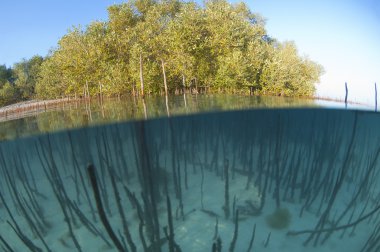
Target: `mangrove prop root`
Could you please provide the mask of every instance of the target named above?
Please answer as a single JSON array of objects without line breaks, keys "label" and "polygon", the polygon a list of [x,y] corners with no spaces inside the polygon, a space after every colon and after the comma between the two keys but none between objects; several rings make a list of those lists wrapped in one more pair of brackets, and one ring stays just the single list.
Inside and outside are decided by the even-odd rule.
[{"label": "mangrove prop root", "polygon": [[222,242],[220,237],[217,237],[216,241],[215,239],[212,246],[212,252],[221,252],[222,250]]},{"label": "mangrove prop root", "polygon": [[169,245],[169,250],[170,252],[174,252],[175,251],[174,246],[174,234],[173,221],[172,217],[171,204],[169,196],[167,196],[167,205],[168,217],[169,233],[168,237]]},{"label": "mangrove prop root", "polygon": [[105,228],[108,234],[116,247],[120,252],[124,252],[125,250],[123,246],[113,231],[109,223],[104,210],[101,199],[99,189],[97,182],[95,171],[95,167],[91,164],[87,168],[93,191],[96,202],[96,204],[101,221]]},{"label": "mangrove prop root", "polygon": [[235,228],[233,238],[230,245],[229,250],[229,252],[233,252],[235,250],[236,240],[237,242],[238,230],[238,226],[239,214],[239,210],[236,210],[235,219]]},{"label": "mangrove prop root", "polygon": [[7,251],[14,252],[14,251],[9,245],[3,238],[0,234],[0,240],[4,245],[6,247],[2,247],[7,249]]},{"label": "mangrove prop root", "polygon": [[348,224],[332,228],[321,229],[317,230],[312,230],[294,231],[290,231],[286,234],[289,236],[294,236],[298,235],[311,233],[312,234],[316,234],[325,232],[329,232],[336,231],[349,228],[355,226],[366,219],[371,216],[380,209],[380,205],[379,205],[372,210],[372,211],[353,222]]},{"label": "mangrove prop root", "polygon": [[268,247],[271,235],[271,232],[269,232],[266,240],[264,244],[264,247],[267,248]]},{"label": "mangrove prop root", "polygon": [[250,252],[252,249],[253,244],[255,237],[256,228],[256,224],[255,222],[253,229],[252,235],[250,241],[249,246],[247,250],[247,252]]},{"label": "mangrove prop root", "polygon": [[224,204],[223,209],[225,214],[225,218],[228,219],[230,214],[230,210],[229,195],[229,173],[228,175],[229,162],[227,158],[225,161],[224,171],[225,181],[225,206]]}]

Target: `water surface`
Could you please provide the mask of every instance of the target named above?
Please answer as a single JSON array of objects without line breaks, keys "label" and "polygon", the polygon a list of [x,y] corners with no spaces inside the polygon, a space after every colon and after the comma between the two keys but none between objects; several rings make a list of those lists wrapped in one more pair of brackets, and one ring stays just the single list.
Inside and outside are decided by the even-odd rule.
[{"label": "water surface", "polygon": [[120,99],[93,99],[90,101],[79,101],[59,104],[49,108],[45,111],[30,112],[11,115],[2,118],[0,130],[0,139],[11,139],[19,137],[72,128],[78,128],[93,125],[103,124],[115,122],[136,120],[147,118],[154,118],[214,111],[218,111],[257,108],[296,107],[343,106],[340,104],[336,104],[328,102],[324,102],[308,99],[301,99],[277,97],[260,97],[229,95],[187,95],[183,96],[170,96],[167,101],[165,97],[148,97],[144,100],[131,97],[127,97]]}]

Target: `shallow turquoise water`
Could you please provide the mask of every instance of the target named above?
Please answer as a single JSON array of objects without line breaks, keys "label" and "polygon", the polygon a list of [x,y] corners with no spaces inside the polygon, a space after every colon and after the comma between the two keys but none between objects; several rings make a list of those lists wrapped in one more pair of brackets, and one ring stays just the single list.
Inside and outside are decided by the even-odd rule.
[{"label": "shallow turquoise water", "polygon": [[209,113],[107,124],[0,142],[0,237],[0,245],[4,251],[55,251],[119,251],[101,221],[89,175],[89,165],[93,164],[101,201],[112,230],[125,251],[145,251],[168,251],[173,243],[184,251],[212,251],[221,242],[222,250],[247,251],[253,236],[252,251],[379,251],[380,204],[379,175],[379,114],[367,111],[307,108],[301,109],[259,109]]}]

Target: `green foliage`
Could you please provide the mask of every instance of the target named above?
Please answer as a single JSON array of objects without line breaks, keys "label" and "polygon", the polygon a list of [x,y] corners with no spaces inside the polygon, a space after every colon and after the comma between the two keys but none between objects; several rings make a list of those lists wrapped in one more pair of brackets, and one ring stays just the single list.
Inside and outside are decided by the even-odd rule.
[{"label": "green foliage", "polygon": [[9,81],[11,80],[12,76],[12,69],[8,68],[4,65],[0,65],[0,88]]},{"label": "green foliage", "polygon": [[169,92],[174,92],[184,85],[205,85],[215,92],[233,92],[248,93],[248,86],[254,86],[256,94],[291,96],[312,96],[322,71],[322,67],[306,58],[300,57],[294,44],[289,42],[279,43],[274,39],[267,36],[264,19],[257,14],[253,14],[244,3],[231,4],[225,0],[210,0],[205,2],[203,7],[193,2],[186,2],[179,0],[131,0],[124,3],[112,5],[108,9],[109,19],[104,22],[94,22],[85,28],[75,27],[59,40],[58,46],[41,65],[36,84],[33,80],[26,86],[24,80],[25,74],[21,74],[17,83],[23,98],[31,97],[34,84],[38,96],[44,98],[52,98],[69,95],[82,96],[87,84],[91,95],[96,95],[101,92],[105,95],[111,95],[138,92],[140,83],[140,54],[142,57],[145,94],[157,94],[163,92],[163,64],[165,68]]},{"label": "green foliage", "polygon": [[277,208],[273,214],[267,216],[266,219],[267,224],[272,228],[277,229],[283,229],[287,228],[290,224],[291,220],[291,215],[290,211],[286,208]]},{"label": "green foliage", "polygon": [[66,89],[63,86],[63,73],[62,69],[58,66],[56,61],[52,59],[54,56],[52,57],[48,57],[44,62],[41,68],[40,74],[41,78],[38,82],[35,88],[36,92],[40,98],[54,98],[60,95],[61,90]]},{"label": "green foliage", "polygon": [[1,87],[0,92],[0,106],[2,106],[10,104],[15,102],[16,100],[17,102],[18,95],[18,91],[14,86],[13,84],[12,84],[8,81]]},{"label": "green foliage", "polygon": [[17,101],[29,99],[33,98],[35,94],[35,87],[38,81],[40,74],[41,65],[44,59],[39,56],[35,56],[28,60],[24,59],[21,62],[14,64],[13,68],[8,68],[4,65],[0,66],[0,106],[2,106],[17,102]]},{"label": "green foliage", "polygon": [[272,50],[270,59],[265,62],[261,79],[263,86],[263,92],[270,95],[293,96],[309,96],[314,93],[315,90],[314,83],[318,81],[322,72],[322,68],[309,60],[299,57],[294,43],[286,42],[285,44],[279,45]]},{"label": "green foliage", "polygon": [[15,86],[19,91],[21,99],[29,99],[33,97],[35,93],[35,87],[39,77],[41,65],[44,59],[40,56],[35,56],[28,60],[23,59],[21,62],[15,64],[13,67],[13,73],[15,77]]},{"label": "green foliage", "polygon": [[0,66],[0,106],[2,106],[22,100],[31,99],[35,94],[35,87],[38,81],[39,81],[41,65],[44,59],[39,56],[35,56],[28,60],[24,59],[21,62],[14,64],[13,68],[8,68],[4,65]]}]

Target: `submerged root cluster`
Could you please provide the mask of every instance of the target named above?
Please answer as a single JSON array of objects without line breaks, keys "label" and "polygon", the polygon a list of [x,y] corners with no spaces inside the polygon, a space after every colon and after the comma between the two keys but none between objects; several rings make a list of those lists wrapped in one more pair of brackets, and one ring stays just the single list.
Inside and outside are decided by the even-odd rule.
[{"label": "submerged root cluster", "polygon": [[[0,247],[10,251],[90,251],[92,247],[117,249],[121,251],[178,251],[181,246],[186,251],[207,251],[213,248],[217,251],[223,247],[238,251],[263,250],[262,243],[253,241],[265,239],[264,248],[275,248],[269,241],[278,241],[279,237],[273,230],[282,230],[297,226],[292,217],[302,218],[304,230],[287,230],[287,236],[306,236],[303,245],[322,246],[333,236],[365,244],[363,251],[370,252],[380,251],[380,207],[379,174],[380,150],[375,133],[361,120],[361,115],[349,113],[339,120],[330,120],[339,117],[331,111],[320,114],[300,111],[288,111],[279,115],[264,110],[237,113],[232,117],[228,114],[189,118],[184,117],[167,120],[146,121],[79,130],[0,143]],[[362,231],[368,232],[368,226],[373,229],[365,242],[362,235],[352,239],[352,234]],[[252,234],[250,242],[246,239],[247,227]],[[265,225],[255,228],[263,220]],[[84,169],[89,162],[88,173]],[[14,235],[19,242],[14,244]]]}]

